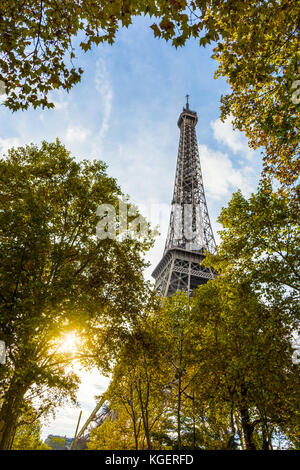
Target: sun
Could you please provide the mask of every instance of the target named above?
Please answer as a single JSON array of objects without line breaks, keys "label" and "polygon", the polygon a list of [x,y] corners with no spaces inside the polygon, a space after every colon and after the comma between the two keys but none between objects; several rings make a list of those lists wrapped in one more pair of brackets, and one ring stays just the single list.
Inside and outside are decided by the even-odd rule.
[{"label": "sun", "polygon": [[62,338],[62,342],[59,348],[59,351],[63,353],[75,354],[77,352],[78,348],[78,344],[79,340],[76,334],[72,332],[73,333],[68,333]]}]

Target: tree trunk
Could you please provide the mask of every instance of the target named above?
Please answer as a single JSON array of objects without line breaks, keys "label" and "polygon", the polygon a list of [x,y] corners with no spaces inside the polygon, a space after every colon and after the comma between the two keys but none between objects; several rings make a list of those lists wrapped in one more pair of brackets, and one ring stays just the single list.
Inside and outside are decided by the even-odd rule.
[{"label": "tree trunk", "polygon": [[0,411],[0,450],[9,450],[10,448],[11,442],[20,412],[21,405],[25,392],[24,387],[17,386],[19,384],[14,384],[8,390],[4,397],[3,404]]},{"label": "tree trunk", "polygon": [[136,418],[134,414],[133,416],[133,422],[134,432],[135,446],[135,450],[138,450],[138,438],[137,427]]},{"label": "tree trunk", "polygon": [[246,450],[256,450],[256,447],[253,441],[253,433],[254,429],[250,421],[250,419],[249,412],[247,407],[243,407],[240,409],[241,417],[241,421],[243,432],[245,442]]},{"label": "tree trunk", "polygon": [[[148,419],[147,408],[148,403],[144,404],[146,405],[144,406],[140,381],[139,379],[138,392],[138,393],[140,404],[141,409],[144,432],[146,439],[147,445],[147,449],[151,451],[152,447],[150,436]],[[149,386],[149,384],[146,385]]]},{"label": "tree trunk", "polygon": [[235,418],[237,433],[239,438],[240,444],[242,450],[245,450],[243,434],[241,427],[241,425],[240,418],[238,414],[236,414]]},{"label": "tree trunk", "polygon": [[1,418],[0,425],[0,450],[9,450],[11,446],[11,443],[14,431],[16,425],[17,417],[12,416],[8,417],[5,420]]},{"label": "tree trunk", "polygon": [[130,391],[130,402],[131,414],[130,414],[133,424],[134,432],[135,446],[135,450],[138,450],[138,437],[139,433],[137,427],[137,422],[136,413],[134,407],[134,393],[132,385],[131,384]]},{"label": "tree trunk", "polygon": [[192,400],[193,418],[193,449],[196,450],[196,426],[195,409],[195,395],[193,390],[192,396]]},{"label": "tree trunk", "polygon": [[178,383],[178,391],[177,410],[177,446],[178,450],[181,450],[182,445],[181,440],[181,375],[179,372]]},{"label": "tree trunk", "polygon": [[262,439],[263,443],[262,446],[262,450],[272,450],[272,432],[269,431],[269,427],[267,422],[265,419],[262,423]]},{"label": "tree trunk", "polygon": [[196,431],[195,416],[193,416],[193,449],[196,450]]},{"label": "tree trunk", "polygon": [[235,428],[233,410],[233,406],[231,406],[230,416],[231,430],[229,438],[227,443],[227,447],[226,448],[230,450],[235,449],[235,438],[236,432]]}]

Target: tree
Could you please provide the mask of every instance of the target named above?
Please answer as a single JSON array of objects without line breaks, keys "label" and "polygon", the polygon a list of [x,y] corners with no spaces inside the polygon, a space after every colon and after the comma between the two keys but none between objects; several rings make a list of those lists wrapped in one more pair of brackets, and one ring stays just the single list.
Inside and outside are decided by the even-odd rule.
[{"label": "tree", "polygon": [[[284,433],[290,425],[296,431],[300,389],[299,374],[299,365],[293,364],[291,339],[293,324],[279,305],[264,303],[252,288],[250,282],[243,279],[239,282],[224,273],[218,279],[200,287],[195,294],[193,311],[192,315],[195,334],[194,344],[198,344],[197,353],[200,366],[195,380],[200,410],[205,402],[211,410],[211,403],[216,410],[221,409],[221,417],[227,414],[229,424],[231,415],[232,437],[236,435],[239,425],[242,431],[241,444],[245,449],[269,448],[273,428],[278,427]],[[262,436],[263,442],[259,443],[258,435]]]},{"label": "tree", "polygon": [[61,143],[57,141],[53,143],[43,142],[41,148],[32,145],[9,150],[7,157],[0,160],[0,297],[1,301],[0,338],[7,344],[6,365],[1,365],[0,374],[1,386],[0,409],[0,448],[7,449],[20,415],[35,403],[38,418],[69,398],[74,402],[78,378],[66,369],[75,356],[60,349],[65,333],[76,330],[81,334],[82,351],[76,355],[80,359],[85,358],[89,364],[96,360],[99,366],[98,351],[91,348],[95,342],[99,345],[104,340],[113,347],[103,359],[103,363],[116,354],[122,340],[122,333],[128,329],[139,313],[148,294],[148,289],[143,279],[142,272],[145,266],[143,255],[152,242],[148,234],[140,238],[100,238],[96,236],[96,228],[100,218],[97,214],[97,206],[102,203],[109,203],[116,208],[121,192],[115,181],[107,175],[105,164],[101,162],[75,162]]},{"label": "tree", "polygon": [[136,447],[129,416],[125,410],[121,408],[110,419],[109,417],[99,426],[91,431],[90,441],[88,443],[88,450],[134,450]]},{"label": "tree", "polygon": [[[169,385],[170,392],[166,406],[176,423],[176,430],[177,440],[174,446],[179,450],[183,448],[183,434],[187,433],[187,428],[192,431],[193,436],[195,439],[195,424],[193,412],[193,405],[189,406],[189,401],[193,400],[193,395],[192,384],[196,374],[194,357],[192,354],[195,345],[192,341],[192,327],[190,317],[190,302],[187,293],[178,293],[167,299],[165,299],[164,304],[157,314],[157,319],[160,329],[161,339],[165,352],[162,356],[165,365],[164,367],[171,372]],[[191,446],[195,449],[196,443],[194,438]]]},{"label": "tree", "polygon": [[293,336],[299,327],[299,277],[297,268],[299,257],[298,209],[296,201],[289,193],[273,191],[271,184],[263,180],[257,191],[247,201],[240,192],[234,194],[227,207],[222,210],[219,220],[223,225],[217,255],[207,255],[205,263],[219,272],[216,279],[198,287],[191,299],[184,293],[178,293],[154,306],[153,311],[144,312],[127,338],[118,358],[107,397],[112,408],[126,411],[131,420],[131,432],[135,437],[135,448],[141,448],[141,438],[145,436],[148,448],[260,449],[269,450],[283,442],[287,448],[299,447],[299,398],[300,394],[299,367],[293,360]]},{"label": "tree", "polygon": [[300,7],[298,2],[283,0],[274,0],[266,2],[230,2],[230,10],[224,15],[224,8],[214,12],[216,21],[221,23],[221,39],[214,50],[213,57],[220,63],[215,77],[225,76],[232,91],[221,98],[221,119],[233,116],[234,127],[245,133],[252,148],[263,150],[265,171],[274,175],[284,184],[289,186],[296,181],[300,170],[299,159],[299,101],[296,97],[300,90],[299,73],[299,39],[298,35]]},{"label": "tree", "polygon": [[51,449],[56,450],[66,450],[66,439],[62,438],[58,436],[54,436],[49,439],[48,443]]},{"label": "tree", "polygon": [[221,241],[217,256],[208,256],[207,263],[213,265],[217,271],[231,273],[237,280],[244,277],[250,279],[255,287],[281,304],[284,309],[290,312],[294,318],[299,320],[299,306],[298,302],[300,289],[299,262],[300,251],[299,228],[299,201],[279,191],[275,192],[269,182],[261,182],[256,194],[252,194],[248,201],[239,191],[233,195],[227,207],[222,209],[218,221],[223,225],[223,229],[220,233]]},{"label": "tree", "polygon": [[[208,255],[205,262],[219,272],[218,280],[198,290],[195,299],[202,299],[199,305],[199,316],[206,312],[208,324],[211,315],[212,336],[209,345],[218,348],[213,353],[219,360],[219,367],[224,362],[224,384],[231,376],[230,357],[235,357],[236,364],[240,364],[238,380],[248,377],[248,384],[240,387],[240,397],[244,403],[234,418],[236,430],[241,429],[245,447],[260,446],[268,449],[272,444],[272,433],[283,433],[296,443],[299,430],[297,423],[297,400],[294,394],[300,388],[297,376],[297,364],[292,364],[293,344],[293,335],[299,331],[299,239],[298,202],[288,193],[273,191],[271,184],[263,180],[259,186],[258,191],[247,200],[238,192],[234,194],[227,207],[223,209],[218,220],[224,227],[220,232],[221,240],[217,255]],[[218,364],[210,364],[211,370],[217,371]],[[230,354],[226,358],[226,349],[231,343]],[[255,392],[252,388],[256,382],[260,384]],[[230,393],[237,388],[229,386]],[[271,370],[276,370],[276,377],[272,374]],[[246,335],[252,340],[248,344]],[[225,401],[231,403],[228,396]]]},{"label": "tree", "polygon": [[120,350],[113,371],[112,380],[105,395],[110,410],[125,417],[128,424],[127,435],[133,440],[135,449],[153,449],[159,443],[165,441],[166,431],[169,424],[167,413],[168,389],[167,389],[169,374],[168,364],[162,361],[163,355],[166,351],[160,332],[160,324],[153,315],[153,310],[143,312],[132,330],[123,341],[123,346]]},{"label": "tree", "polygon": [[[168,13],[168,9],[163,2],[149,2],[113,1],[107,0],[101,1],[85,0],[67,1],[63,3],[52,0],[46,2],[42,0],[18,1],[6,0],[0,4],[0,67],[1,73],[0,78],[3,82],[7,96],[5,103],[11,110],[26,109],[29,105],[47,107],[54,106],[48,98],[49,91],[59,88],[69,91],[71,87],[80,81],[83,70],[74,66],[73,61],[76,52],[71,40],[78,34],[82,37],[80,46],[83,51],[89,50],[92,45],[98,45],[107,42],[111,45],[114,41],[120,24],[124,27],[131,25],[133,16],[147,14],[165,17]],[[183,16],[177,8],[172,8],[176,18]],[[66,58],[70,61],[68,65]]]},{"label": "tree", "polygon": [[51,450],[51,447],[42,442],[40,434],[41,432],[41,427],[39,423],[35,423],[31,425],[22,425],[17,428],[13,441],[12,450]]},{"label": "tree", "polygon": [[224,272],[217,279],[199,287],[192,299],[183,293],[177,293],[141,320],[141,324],[130,333],[114,368],[112,381],[105,395],[111,410],[125,419],[126,425],[113,423],[93,434],[92,448],[115,449],[121,432],[124,449],[134,444],[134,449],[143,449],[146,440],[146,448],[159,449],[177,448],[182,449],[259,449],[270,450],[279,437],[285,440],[289,447],[298,445],[300,384],[299,379],[299,365],[293,363],[291,339],[295,324],[292,317],[274,300],[266,299],[254,287],[250,276],[238,280],[234,273]]}]

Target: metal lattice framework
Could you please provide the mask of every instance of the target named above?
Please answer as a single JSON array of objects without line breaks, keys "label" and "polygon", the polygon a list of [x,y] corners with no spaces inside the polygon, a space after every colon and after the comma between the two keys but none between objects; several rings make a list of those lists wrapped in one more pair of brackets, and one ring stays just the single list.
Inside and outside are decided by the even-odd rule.
[{"label": "metal lattice framework", "polygon": [[187,96],[187,102],[178,120],[178,126],[180,130],[180,138],[175,181],[169,228],[163,258],[155,269],[152,275],[156,281],[156,289],[164,297],[169,296],[179,290],[186,291],[190,294],[198,285],[206,283],[208,279],[212,279],[216,276],[212,269],[204,267],[200,263],[204,259],[206,251],[212,253],[216,253],[216,245],[209,217],[205,195],[195,127],[198,121],[197,113],[190,110]]},{"label": "metal lattice framework", "polygon": [[112,421],[117,417],[116,413],[108,408],[105,404],[105,393],[99,399],[96,406],[84,424],[81,428],[77,434],[76,432],[73,441],[71,445],[70,450],[78,450],[83,444],[83,448],[85,448],[86,444],[89,440],[91,430],[100,426],[108,419]]}]

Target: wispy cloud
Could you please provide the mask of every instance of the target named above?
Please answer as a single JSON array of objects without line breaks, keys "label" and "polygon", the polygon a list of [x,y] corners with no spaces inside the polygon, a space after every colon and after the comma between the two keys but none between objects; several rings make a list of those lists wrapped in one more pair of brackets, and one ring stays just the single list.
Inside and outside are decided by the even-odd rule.
[{"label": "wispy cloud", "polygon": [[2,138],[0,136],[0,155],[5,154],[9,148],[13,147],[17,147],[21,145],[21,142],[19,138],[18,137]]},{"label": "wispy cloud", "polygon": [[103,110],[102,121],[98,136],[100,141],[101,142],[106,135],[109,128],[109,123],[111,115],[112,110],[113,92],[106,63],[103,57],[100,57],[96,62],[95,85],[96,89],[100,96]]}]

